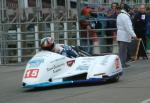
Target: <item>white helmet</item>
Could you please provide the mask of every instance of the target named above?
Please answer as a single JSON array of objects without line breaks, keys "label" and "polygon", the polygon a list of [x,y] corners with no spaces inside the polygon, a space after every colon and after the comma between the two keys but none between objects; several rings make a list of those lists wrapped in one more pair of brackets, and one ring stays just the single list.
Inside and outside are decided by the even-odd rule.
[{"label": "white helmet", "polygon": [[42,50],[47,50],[51,51],[54,47],[54,39],[51,37],[46,37],[42,39],[41,40],[41,45],[40,45]]}]

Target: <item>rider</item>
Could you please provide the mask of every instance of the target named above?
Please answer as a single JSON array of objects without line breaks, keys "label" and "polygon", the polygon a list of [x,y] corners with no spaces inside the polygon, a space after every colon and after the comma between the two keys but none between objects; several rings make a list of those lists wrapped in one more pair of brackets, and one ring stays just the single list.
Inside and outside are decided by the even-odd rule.
[{"label": "rider", "polygon": [[42,50],[46,50],[60,54],[68,57],[70,58],[74,57],[75,59],[78,55],[75,50],[73,50],[71,46],[69,46],[62,44],[55,44],[54,38],[50,37],[46,37],[42,39],[41,40],[41,45],[40,45]]}]

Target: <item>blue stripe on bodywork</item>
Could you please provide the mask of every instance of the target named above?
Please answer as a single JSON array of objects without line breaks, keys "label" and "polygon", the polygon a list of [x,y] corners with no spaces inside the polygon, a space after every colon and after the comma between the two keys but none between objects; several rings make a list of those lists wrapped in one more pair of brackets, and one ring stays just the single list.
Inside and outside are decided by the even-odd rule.
[{"label": "blue stripe on bodywork", "polygon": [[107,78],[92,78],[84,80],[80,80],[70,81],[56,82],[48,82],[42,83],[31,85],[26,84],[26,85],[22,87],[26,88],[32,88],[45,87],[55,86],[59,85],[68,84],[73,84],[86,83],[93,83],[105,81],[114,77],[119,74],[120,75],[122,75],[123,72],[121,72],[119,73],[114,75]]},{"label": "blue stripe on bodywork", "polygon": [[66,81],[64,82],[48,82],[42,83],[31,85],[25,84],[27,85],[22,87],[26,88],[31,88],[44,87],[54,86],[66,84],[70,84],[74,82],[72,81]]}]

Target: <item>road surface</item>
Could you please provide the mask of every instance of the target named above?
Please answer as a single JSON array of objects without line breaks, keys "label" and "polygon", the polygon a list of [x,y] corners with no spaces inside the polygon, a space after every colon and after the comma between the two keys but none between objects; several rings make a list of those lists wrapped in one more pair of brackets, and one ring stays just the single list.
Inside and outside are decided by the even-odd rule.
[{"label": "road surface", "polygon": [[64,86],[45,88],[46,89],[31,90],[25,89],[21,87],[22,83],[21,82],[24,69],[24,66],[0,66],[0,103],[150,103],[150,60],[139,60],[139,61],[132,63],[130,67],[129,68],[124,70],[124,74],[120,81],[116,83],[103,84],[87,85],[89,86],[84,85],[80,86]]}]

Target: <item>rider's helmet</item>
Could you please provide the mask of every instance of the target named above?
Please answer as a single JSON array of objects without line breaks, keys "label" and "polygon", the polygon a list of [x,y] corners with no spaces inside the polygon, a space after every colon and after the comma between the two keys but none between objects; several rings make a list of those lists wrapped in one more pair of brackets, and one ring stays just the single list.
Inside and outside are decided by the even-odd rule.
[{"label": "rider's helmet", "polygon": [[40,45],[42,50],[46,50],[50,51],[54,48],[55,42],[54,44],[54,39],[51,37],[48,37],[41,39],[41,45]]}]

